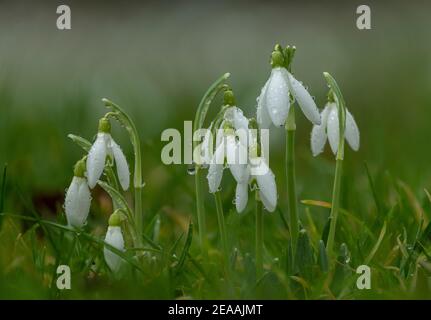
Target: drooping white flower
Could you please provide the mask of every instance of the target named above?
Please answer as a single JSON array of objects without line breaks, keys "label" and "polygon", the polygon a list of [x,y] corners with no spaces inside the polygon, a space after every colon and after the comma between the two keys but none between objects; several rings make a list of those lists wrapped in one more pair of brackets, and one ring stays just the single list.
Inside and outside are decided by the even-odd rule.
[{"label": "drooping white flower", "polygon": [[82,228],[85,224],[89,213],[91,202],[91,194],[88,185],[87,180],[84,176],[85,168],[85,160],[81,160],[76,163],[74,171],[74,176],[69,187],[66,192],[65,201],[64,207],[68,225],[77,228]]},{"label": "drooping white flower", "polygon": [[88,154],[87,161],[87,177],[90,188],[94,188],[103,172],[105,167],[106,157],[109,156],[116,162],[117,173],[121,187],[125,190],[129,189],[130,179],[130,172],[126,158],[119,145],[111,138],[109,120],[105,118],[102,118],[99,123],[99,130],[97,137]]},{"label": "drooping white flower", "polygon": [[[116,213],[113,213],[109,220],[109,224],[107,232],[105,238],[105,242],[117,249],[121,251],[125,251],[124,240],[120,225],[120,219]],[[119,255],[112,251],[108,247],[104,246],[104,257],[107,264],[113,273],[117,273],[121,268],[123,260]]]},{"label": "drooping white flower", "polygon": [[88,187],[87,181],[84,177],[80,177],[74,176],[70,185],[66,192],[65,201],[65,212],[68,224],[70,226],[77,228],[82,228],[86,222],[88,216],[91,203],[91,196],[90,191]]},{"label": "drooping white flower", "polygon": [[[261,128],[269,128],[271,122],[278,127],[283,126],[286,122],[291,103],[289,93],[294,97],[306,117],[314,124],[318,125],[321,121],[319,111],[313,99],[301,82],[297,81],[289,71],[279,62],[274,64],[270,77],[263,87],[261,91],[260,95],[257,99],[257,113],[256,118]],[[278,59],[283,59],[281,52],[273,52]]]},{"label": "drooping white flower", "polygon": [[218,191],[220,186],[225,166],[226,163],[236,181],[242,183],[248,180],[247,170],[247,158],[248,120],[239,108],[233,106],[226,110],[224,117],[216,136],[216,148],[209,165],[208,175],[207,176],[210,192],[214,193]]},{"label": "drooping white flower", "polygon": [[[326,141],[328,140],[333,153],[337,155],[340,134],[338,112],[337,106],[335,102],[328,102],[323,110],[321,114],[322,122],[320,125],[314,125],[311,134],[311,147],[313,155],[316,156],[323,151]],[[351,113],[346,108],[345,138],[349,145],[355,151],[359,150],[360,142],[360,135],[358,127]]]},{"label": "drooping white flower", "polygon": [[249,173],[249,180],[245,183],[238,183],[236,188],[235,203],[237,212],[241,213],[245,209],[248,199],[248,189],[249,183],[256,183],[260,198],[267,211],[272,212],[274,211],[277,205],[277,189],[275,180],[275,176],[272,171],[268,166],[264,157],[252,157],[248,166],[247,169]]}]

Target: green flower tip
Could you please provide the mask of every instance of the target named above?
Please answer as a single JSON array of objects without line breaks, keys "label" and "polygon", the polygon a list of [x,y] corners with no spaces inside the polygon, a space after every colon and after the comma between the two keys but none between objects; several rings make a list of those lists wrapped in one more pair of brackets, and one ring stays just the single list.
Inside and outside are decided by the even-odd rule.
[{"label": "green flower tip", "polygon": [[230,89],[228,89],[224,91],[224,94],[223,99],[224,103],[222,104],[230,106],[235,106],[236,104],[235,98],[232,90]]},{"label": "green flower tip", "polygon": [[111,127],[109,119],[105,117],[104,117],[99,120],[99,124],[98,131],[101,132],[106,133],[110,133],[111,131]]},{"label": "green flower tip", "polygon": [[122,218],[121,220],[121,216],[117,211],[112,214],[111,215],[108,222],[109,226],[120,226],[121,224]]},{"label": "green flower tip", "polygon": [[85,158],[81,159],[82,160],[77,161],[74,167],[74,176],[83,178],[86,170],[86,163]]},{"label": "green flower tip", "polygon": [[230,135],[228,134],[233,134],[235,133],[234,130],[233,126],[228,122],[226,121],[223,125],[223,126],[222,130],[223,129],[225,134]]},{"label": "green flower tip", "polygon": [[284,52],[283,51],[282,46],[280,44],[276,44],[274,47],[274,51]]},{"label": "green flower tip", "polygon": [[109,99],[105,98],[100,99],[102,100],[102,102],[106,105],[104,106],[108,106],[112,105],[112,103]]},{"label": "green flower tip", "polygon": [[253,117],[249,119],[249,128],[252,129],[258,129],[259,125],[258,127],[258,123],[256,119],[256,118]]},{"label": "green flower tip", "polygon": [[291,67],[290,66],[293,61],[294,56],[296,51],[296,47],[294,46],[288,46],[290,45],[286,46],[285,50],[284,50],[286,62],[287,67]]},{"label": "green flower tip", "polygon": [[285,65],[285,59],[283,53],[278,50],[274,50],[271,55],[271,64],[272,68],[280,67],[284,67]]}]

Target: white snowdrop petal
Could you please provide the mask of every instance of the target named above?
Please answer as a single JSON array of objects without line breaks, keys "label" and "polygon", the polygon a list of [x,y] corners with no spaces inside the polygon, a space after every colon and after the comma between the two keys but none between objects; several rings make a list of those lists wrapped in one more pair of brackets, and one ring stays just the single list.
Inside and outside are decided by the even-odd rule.
[{"label": "white snowdrop petal", "polygon": [[66,193],[64,206],[67,220],[69,225],[79,227],[79,224],[76,218],[77,212],[79,212],[79,186],[78,181],[79,181],[77,177],[73,177],[72,181]]},{"label": "white snowdrop petal", "polygon": [[319,111],[313,99],[305,87],[298,81],[289,73],[288,73],[290,89],[292,93],[299,105],[301,109],[304,114],[313,124],[317,125],[321,124],[321,119]]},{"label": "white snowdrop petal", "polygon": [[216,128],[215,133],[216,137],[216,141],[215,148],[217,149],[218,146],[223,142],[224,138],[224,131],[223,129],[226,122],[223,120],[220,124],[219,128]]},{"label": "white snowdrop petal", "polygon": [[311,147],[313,155],[313,156],[317,156],[319,154],[323,152],[326,141],[327,140],[326,127],[327,121],[326,123],[329,107],[327,106],[326,105],[321,114],[322,123],[319,125],[313,125],[313,128],[311,134]]},{"label": "white snowdrop petal", "polygon": [[80,183],[79,182],[79,187],[78,191],[80,202],[80,221],[82,225],[84,225],[87,219],[89,212],[91,204],[91,194],[88,185],[87,180],[84,178],[80,178],[82,179]]},{"label": "white snowdrop petal", "polygon": [[66,193],[65,202],[65,211],[68,225],[74,227],[79,228],[83,227],[87,219],[89,213],[91,202],[91,195],[85,178],[78,177],[74,176],[72,180],[71,184]]},{"label": "white snowdrop petal", "polygon": [[247,130],[249,121],[244,115],[242,110],[239,108],[235,106],[234,106],[227,109],[224,114],[224,119],[232,124],[235,130],[243,129]]},{"label": "white snowdrop petal", "polygon": [[238,108],[235,108],[233,123],[234,123],[234,128],[237,130],[248,130],[249,121],[244,115],[242,110]]},{"label": "white snowdrop petal", "polygon": [[235,200],[235,204],[237,212],[240,213],[244,210],[247,204],[248,200],[248,183],[238,183],[236,187]]},{"label": "white snowdrop petal", "polygon": [[268,79],[264,86],[261,90],[260,96],[256,99],[257,103],[257,105],[256,118],[260,128],[268,129],[270,126],[272,122],[271,118],[270,118],[266,104],[266,93],[269,81]]},{"label": "white snowdrop petal", "polygon": [[[248,181],[249,177],[247,166],[247,148],[238,142],[227,142],[227,159],[229,168],[233,176],[238,183],[244,183]],[[230,136],[227,140],[229,141]],[[231,145],[231,147],[228,146]]]},{"label": "white snowdrop petal", "polygon": [[207,177],[210,192],[213,193],[217,192],[220,186],[223,174],[224,166],[224,155],[225,153],[223,141],[217,148],[213,156],[213,158],[209,167]]},{"label": "white snowdrop petal", "polygon": [[[117,226],[109,226],[105,238],[105,242],[117,249],[124,252],[124,240],[122,232],[121,227]],[[120,269],[123,262],[123,259],[115,253],[105,246],[104,249],[104,254],[105,260],[112,272],[117,273]]]},{"label": "white snowdrop petal", "polygon": [[206,131],[203,141],[201,145],[201,159],[202,165],[209,165],[212,155],[212,147],[213,143],[211,130],[212,124],[211,124],[209,128]]},{"label": "white snowdrop petal", "polygon": [[277,203],[272,201],[272,200],[267,199],[265,195],[262,191],[259,191],[259,195],[265,209],[269,212],[274,212],[276,208]]},{"label": "white snowdrop petal", "polygon": [[347,141],[350,146],[354,151],[358,151],[359,150],[360,142],[360,135],[358,127],[353,117],[350,112],[346,109],[346,120],[345,137]]},{"label": "white snowdrop petal", "polygon": [[125,191],[129,188],[130,180],[130,173],[129,168],[126,157],[125,156],[119,145],[111,138],[111,146],[116,165],[118,177],[123,190]]},{"label": "white snowdrop petal", "polygon": [[338,110],[334,103],[330,108],[327,121],[327,133],[330,146],[335,156],[336,154],[338,149],[339,139],[339,129]]},{"label": "white snowdrop petal", "polygon": [[286,121],[290,107],[289,90],[287,82],[287,70],[284,68],[273,68],[271,74],[266,93],[263,103],[266,104],[267,110],[272,121],[274,125],[279,127],[284,125]]},{"label": "white snowdrop petal", "polygon": [[267,165],[265,161],[261,161],[260,166],[262,167],[258,170],[261,172],[265,172],[267,173],[255,175],[256,180],[259,188],[261,199],[266,209],[271,212],[274,211],[277,204],[277,189],[274,175],[270,168]]},{"label": "white snowdrop petal", "polygon": [[94,188],[96,184],[103,172],[105,165],[106,158],[107,154],[107,142],[109,138],[110,140],[110,135],[105,133],[98,133],[97,137],[90,150],[87,159],[86,164],[88,184],[90,188]]}]

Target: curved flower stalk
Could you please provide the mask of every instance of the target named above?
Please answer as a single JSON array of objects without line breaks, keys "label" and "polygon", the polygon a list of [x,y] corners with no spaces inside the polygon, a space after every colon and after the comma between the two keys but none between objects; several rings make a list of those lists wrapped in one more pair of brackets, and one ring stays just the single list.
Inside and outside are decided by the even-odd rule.
[{"label": "curved flower stalk", "polygon": [[[106,240],[107,244],[104,253],[107,263],[111,270],[115,272],[119,270],[120,262],[118,255],[108,249],[113,246],[119,250],[124,250],[124,243],[123,234],[119,225],[114,219],[125,220],[124,229],[131,237],[134,248],[142,248],[142,243],[144,239],[142,217],[142,190],[144,186],[142,176],[140,142],[136,127],[128,115],[117,105],[107,99],[103,99],[105,106],[111,109],[99,122],[99,128],[96,140],[93,144],[81,137],[73,135],[68,136],[88,153],[75,167],[74,178],[70,187],[67,191],[65,205],[66,216],[69,224],[78,227],[82,226],[87,218],[91,199],[89,187],[93,188],[96,183],[100,185],[112,199],[115,210],[110,219]],[[121,149],[111,136],[111,127],[109,118],[115,118],[129,133],[134,150],[134,181],[133,185],[134,191],[134,206],[133,211],[120,189],[127,191],[130,184],[130,173],[128,163]],[[141,257],[141,251],[136,251],[136,259]],[[100,178],[105,171],[106,180]],[[112,169],[115,163],[116,170]]]},{"label": "curved flower stalk", "polygon": [[269,128],[272,122],[277,127],[285,126],[286,132],[286,166],[288,205],[292,246],[293,252],[296,250],[296,245],[299,234],[299,222],[297,210],[296,180],[295,173],[295,161],[294,138],[296,129],[295,114],[292,104],[296,101],[307,119],[311,121],[314,125],[319,125],[321,121],[320,113],[312,97],[302,83],[295,79],[291,73],[291,67],[296,48],[288,46],[284,49],[278,43],[274,49],[271,56],[271,61],[272,69],[270,77],[262,89],[260,95],[257,99],[257,119],[260,128]]},{"label": "curved flower stalk", "polygon": [[75,164],[74,171],[74,176],[70,185],[66,192],[65,201],[64,207],[68,225],[77,228],[82,228],[85,224],[89,213],[91,202],[91,194],[85,176],[85,160],[81,159]]},{"label": "curved flower stalk", "polygon": [[[339,124],[338,109],[331,92],[329,97],[330,101],[326,105],[321,114],[322,122],[320,125],[314,125],[311,134],[311,147],[313,155],[316,156],[323,152],[327,140],[328,140],[332,151],[335,155],[337,154],[340,136]],[[360,144],[360,135],[358,127],[352,115],[346,108],[345,131],[345,139],[354,151],[358,151]]]},{"label": "curved flower stalk", "polygon": [[[222,90],[226,88],[225,81],[229,78],[230,74],[226,73],[215,81],[206,92],[200,102],[198,108],[196,112],[195,117],[193,124],[193,131],[194,133],[203,128],[207,113],[211,104],[213,100]],[[201,169],[202,165],[196,163],[196,159],[194,159],[195,163],[194,174],[195,172],[195,186],[196,200],[197,216],[199,241],[201,249],[205,248],[204,247],[205,241],[205,215],[204,208],[201,185]],[[197,146],[197,141],[193,141],[193,150],[195,150]],[[210,157],[207,161],[208,165]]]},{"label": "curved flower stalk", "polygon": [[94,188],[103,172],[105,167],[106,159],[109,155],[115,161],[117,170],[118,179],[123,190],[125,191],[129,188],[130,180],[130,172],[126,158],[120,147],[111,136],[111,126],[109,120],[104,116],[99,122],[99,128],[97,137],[88,154],[87,161],[87,177],[90,188]]},{"label": "curved flower stalk", "polygon": [[333,77],[329,73],[323,72],[324,76],[330,88],[330,93],[328,94],[329,104],[324,110],[322,127],[317,128],[313,128],[312,136],[316,141],[312,142],[313,153],[317,153],[322,150],[326,140],[325,133],[325,128],[333,152],[336,153],[336,165],[335,174],[332,197],[332,201],[330,217],[330,225],[328,234],[327,247],[326,247],[328,256],[332,256],[335,237],[336,224],[339,211],[339,207],[341,186],[342,166],[344,157],[344,144],[345,138],[355,152],[359,147],[359,131],[355,121],[346,108],[344,99],[338,85]]},{"label": "curved flower stalk", "polygon": [[[125,251],[124,240],[121,228],[121,217],[118,213],[114,212],[109,219],[109,224],[105,238],[105,242],[117,249],[121,251]],[[116,274],[120,271],[123,263],[123,259],[115,253],[105,246],[104,249],[104,257],[107,264],[112,272]]]}]

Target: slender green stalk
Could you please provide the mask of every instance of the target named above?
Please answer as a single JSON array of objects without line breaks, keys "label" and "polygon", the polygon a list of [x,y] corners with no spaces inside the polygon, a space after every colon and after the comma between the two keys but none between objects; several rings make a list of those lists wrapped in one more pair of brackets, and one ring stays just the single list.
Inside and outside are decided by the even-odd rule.
[{"label": "slender green stalk", "polygon": [[227,242],[227,238],[225,225],[223,209],[222,205],[222,201],[220,192],[215,192],[214,195],[216,204],[216,208],[218,221],[220,235],[224,254],[225,258],[225,262],[227,266],[229,262],[229,252]]},{"label": "slender green stalk", "polygon": [[195,176],[195,188],[196,196],[197,214],[199,241],[201,248],[203,248],[205,243],[205,237],[206,231],[205,224],[204,205],[202,197],[202,193],[200,177],[201,175],[200,167],[198,166],[196,167]]},{"label": "slender green stalk", "polygon": [[116,118],[122,123],[128,132],[134,149],[134,179],[133,183],[134,191],[134,202],[135,206],[134,215],[135,224],[137,239],[137,246],[141,248],[143,239],[143,208],[142,204],[143,196],[143,188],[144,186],[142,174],[142,159],[140,141],[139,135],[136,126],[129,116],[120,106],[105,98],[101,100],[104,102],[105,106],[114,110],[112,116]]},{"label": "slender green stalk", "polygon": [[344,141],[346,117],[345,101],[340,89],[334,78],[329,73],[325,72],[323,74],[330,88],[338,109],[339,131],[339,142],[336,157],[336,166],[333,190],[331,211],[330,216],[330,227],[328,235],[327,250],[328,257],[332,257],[335,237],[336,224],[339,210],[342,171],[342,167],[344,155]]},{"label": "slender green stalk", "polygon": [[293,254],[296,250],[297,241],[299,234],[299,226],[297,208],[296,183],[295,170],[295,134],[296,128],[295,119],[294,108],[295,107],[291,106],[286,124],[286,175],[287,181],[288,203],[288,207],[290,222],[290,230]]},{"label": "slender green stalk", "polygon": [[256,281],[258,281],[263,275],[263,216],[262,203],[259,198],[258,193],[256,193],[256,232],[255,236],[256,244],[255,242],[256,248],[255,256],[256,262]]},{"label": "slender green stalk", "polygon": [[[220,92],[226,87],[225,82],[229,77],[231,73],[225,73],[210,86],[202,98],[199,104],[198,108],[196,112],[195,117],[193,124],[193,133],[202,128],[208,111],[211,104],[216,95]],[[199,241],[202,250],[205,242],[205,233],[206,229],[205,224],[205,214],[202,194],[200,185],[200,167],[196,165],[195,181],[196,199],[197,217],[198,223]],[[198,141],[193,141],[193,153],[198,144]]]},{"label": "slender green stalk", "polygon": [[327,248],[327,253],[330,258],[332,255],[335,236],[335,232],[337,219],[339,211],[339,205],[341,185],[342,168],[343,160],[341,159],[336,159],[336,165],[335,176],[333,190],[332,199],[332,203],[330,217],[331,221],[330,222],[330,227],[328,235]]}]

